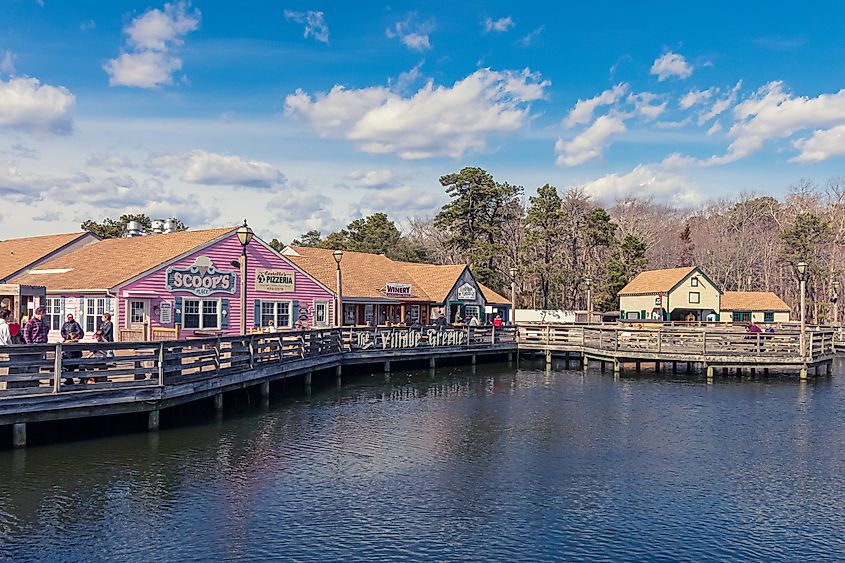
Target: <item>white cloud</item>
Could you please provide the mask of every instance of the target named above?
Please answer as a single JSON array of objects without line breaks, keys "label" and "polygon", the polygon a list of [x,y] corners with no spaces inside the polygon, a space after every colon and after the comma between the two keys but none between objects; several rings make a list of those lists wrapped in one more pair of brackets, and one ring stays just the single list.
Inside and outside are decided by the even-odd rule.
[{"label": "white cloud", "polygon": [[[830,128],[845,124],[845,89],[833,94],[821,94],[813,98],[794,96],[786,92],[782,82],[772,82],[757,90],[754,95],[738,104],[734,109],[735,122],[726,135],[733,140],[724,156],[711,158],[711,163],[716,164],[732,162],[745,157],[761,149],[767,140],[787,138],[800,131],[813,128]],[[836,137],[836,133],[825,134],[820,131],[813,135],[820,140],[801,145],[802,154],[797,158],[806,161],[817,159],[825,153],[824,147]]]},{"label": "white cloud", "polygon": [[790,160],[794,162],[817,162],[840,156],[845,156],[845,124],[843,124],[831,128],[831,129],[815,131],[811,137],[804,139],[796,140],[792,145],[801,151],[799,155]]},{"label": "white cloud", "polygon": [[516,25],[511,16],[507,16],[494,20],[488,17],[483,22],[485,31],[486,33],[495,32],[505,32],[512,28]]},{"label": "white cloud", "polygon": [[339,225],[329,208],[331,200],[326,196],[303,187],[298,189],[286,192],[270,200],[267,207],[273,214],[274,223],[290,225],[302,232],[314,229],[323,232],[330,232],[335,230]]},{"label": "white cloud", "polygon": [[106,169],[109,170],[119,168],[132,168],[136,165],[126,156],[114,153],[99,153],[89,156],[86,160],[86,165],[93,167]]},{"label": "white cloud", "polygon": [[285,9],[284,12],[285,19],[304,25],[304,38],[311,36],[317,41],[325,43],[329,42],[329,30],[322,11],[313,11],[297,12]]},{"label": "white cloud", "polygon": [[408,186],[402,186],[383,190],[367,195],[358,205],[357,209],[370,212],[384,212],[392,216],[400,215],[406,217],[414,215],[433,213],[439,206],[437,201],[433,195]]},{"label": "white cloud", "polygon": [[563,122],[564,127],[570,128],[576,125],[589,123],[593,118],[594,112],[598,107],[615,104],[628,90],[628,85],[624,83],[619,83],[611,89],[607,89],[596,96],[588,99],[579,99],[573,108]]},{"label": "white cloud", "polygon": [[621,175],[612,173],[587,183],[582,186],[587,193],[597,198],[607,201],[611,201],[632,196],[643,198],[650,198],[660,202],[685,207],[689,207],[700,203],[701,197],[693,183],[687,178],[675,172],[669,171],[659,164],[640,164],[627,174]]},{"label": "white cloud", "polygon": [[707,135],[710,136],[714,135],[722,131],[722,125],[717,121],[707,130]]},{"label": "white cloud", "polygon": [[664,81],[672,77],[684,79],[692,75],[693,71],[693,66],[688,63],[683,55],[671,52],[667,52],[655,60],[651,68],[650,73],[658,76],[658,81]]},{"label": "white cloud", "polygon": [[0,78],[0,128],[5,128],[31,132],[36,131],[44,131],[62,134],[69,133],[73,128],[71,113],[75,104],[75,97],[66,88],[42,84],[37,79],[29,77],[19,77],[4,81]]},{"label": "white cloud", "polygon": [[0,59],[0,74],[15,75],[15,67],[14,62],[17,57],[12,51],[6,50],[3,55],[2,59]]},{"label": "white cloud", "polygon": [[418,22],[416,13],[409,13],[404,20],[396,22],[392,28],[387,28],[385,31],[387,38],[398,38],[404,45],[410,49],[421,52],[431,49],[429,34],[435,30],[435,23],[434,19],[430,19],[424,22]]},{"label": "white cloud", "polygon": [[[738,81],[732,90],[725,96],[715,101],[709,109],[701,114],[698,119],[698,124],[703,125],[715,117],[722,114],[733,106],[736,101],[739,91],[742,85],[742,81]],[[716,88],[712,90],[714,95],[718,93],[720,89]]]},{"label": "white cloud", "polygon": [[518,42],[524,47],[529,47],[543,32],[546,26],[542,25],[523,36]]},{"label": "white cloud", "polygon": [[394,175],[392,171],[388,169],[378,169],[374,170],[355,170],[346,175],[346,179],[354,181],[358,187],[373,189],[377,189],[387,187],[392,185],[394,181]]},{"label": "white cloud", "polygon": [[129,49],[123,52],[116,58],[108,61],[102,66],[109,76],[109,85],[114,86],[124,86],[144,88],[152,88],[173,84],[173,74],[182,68],[182,60],[171,52],[183,43],[183,37],[198,28],[201,16],[199,10],[189,11],[190,4],[183,1],[172,4],[165,4],[164,11],[157,9],[151,9],[136,18],[124,29]]},{"label": "white cloud", "polygon": [[285,184],[285,177],[278,168],[266,162],[250,160],[241,157],[207,152],[203,150],[195,150],[188,153],[156,155],[149,157],[147,167],[151,170],[178,170],[182,181],[204,185],[223,185],[269,189]]},{"label": "white cloud", "polygon": [[636,94],[631,93],[628,97],[628,102],[634,106],[634,112],[648,120],[653,120],[660,116],[667,108],[669,102],[656,103],[658,104],[651,103],[661,99],[661,97],[651,92],[643,92]]},{"label": "white cloud", "polygon": [[557,155],[556,161],[558,165],[575,166],[601,156],[609,141],[612,136],[627,131],[623,119],[617,115],[605,115],[599,117],[591,126],[583,131],[570,141],[558,139],[555,145],[555,151]]},{"label": "white cloud", "polygon": [[355,143],[359,151],[375,154],[395,154],[404,159],[420,159],[440,156],[459,157],[469,150],[480,152],[486,150],[486,139],[489,135],[518,132],[530,121],[530,103],[543,98],[550,83],[527,69],[520,71],[497,71],[481,69],[450,86],[437,86],[431,81],[410,97],[404,97],[385,87],[372,87],[350,90],[336,84],[329,92],[312,95],[300,90],[286,98],[285,111],[287,115],[302,117],[320,136],[346,139]]},{"label": "white cloud", "polygon": [[697,90],[695,89],[690,91],[681,98],[679,102],[679,107],[682,109],[688,109],[695,105],[708,101],[718,90],[715,88],[710,88],[705,90]]}]

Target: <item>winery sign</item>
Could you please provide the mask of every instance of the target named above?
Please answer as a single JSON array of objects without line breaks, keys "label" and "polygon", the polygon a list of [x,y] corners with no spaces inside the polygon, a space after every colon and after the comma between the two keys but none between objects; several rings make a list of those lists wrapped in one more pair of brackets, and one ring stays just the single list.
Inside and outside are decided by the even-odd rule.
[{"label": "winery sign", "polygon": [[278,293],[291,292],[295,291],[295,277],[294,272],[282,270],[262,269],[257,269],[255,275],[255,287],[256,291],[274,292]]},{"label": "winery sign", "polygon": [[388,282],[385,287],[385,293],[387,297],[411,297],[411,284],[396,283]]},{"label": "winery sign", "polygon": [[166,271],[166,288],[167,292],[185,291],[197,296],[205,296],[216,293],[222,293],[235,294],[237,287],[237,274],[232,271],[218,271],[214,266],[210,258],[203,256],[198,256],[193,264],[186,268],[169,267]]}]

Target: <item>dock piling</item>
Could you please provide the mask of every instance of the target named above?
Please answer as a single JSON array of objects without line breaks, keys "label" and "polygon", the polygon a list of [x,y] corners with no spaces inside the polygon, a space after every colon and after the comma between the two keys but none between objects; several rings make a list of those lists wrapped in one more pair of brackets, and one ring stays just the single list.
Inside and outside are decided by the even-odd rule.
[{"label": "dock piling", "polygon": [[223,407],[223,393],[219,393],[215,395],[214,395],[213,399],[214,407],[215,411],[222,411]]},{"label": "dock piling", "polygon": [[160,409],[155,409],[148,412],[148,431],[154,432],[159,430],[160,426]]},{"label": "dock piling", "polygon": [[260,390],[260,394],[262,398],[269,398],[270,394],[270,382],[268,381],[264,381],[266,382],[262,382],[259,386]]},{"label": "dock piling", "polygon": [[26,447],[26,423],[20,422],[13,425],[13,447]]}]

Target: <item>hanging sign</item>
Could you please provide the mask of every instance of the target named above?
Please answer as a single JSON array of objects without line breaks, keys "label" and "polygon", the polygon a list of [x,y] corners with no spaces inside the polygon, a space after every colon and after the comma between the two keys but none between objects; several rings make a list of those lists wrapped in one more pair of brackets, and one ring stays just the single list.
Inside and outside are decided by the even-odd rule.
[{"label": "hanging sign", "polygon": [[235,294],[237,289],[237,275],[234,271],[222,272],[217,270],[209,257],[199,256],[192,265],[186,268],[175,268],[171,267],[166,270],[166,288],[167,292],[182,291],[189,292],[197,296],[205,296],[215,293],[222,293]]},{"label": "hanging sign", "polygon": [[385,292],[386,296],[391,297],[411,297],[411,284],[397,283],[388,282],[385,287]]},{"label": "hanging sign", "polygon": [[159,305],[159,323],[165,326],[169,325],[173,323],[173,306],[171,302],[167,301],[162,301]]},{"label": "hanging sign", "polygon": [[261,269],[256,269],[255,278],[255,290],[260,291],[282,293],[295,291],[295,276],[294,272],[281,270]]},{"label": "hanging sign", "polygon": [[471,283],[466,283],[458,287],[457,292],[457,299],[462,300],[471,301],[476,299],[477,292],[475,287]]}]

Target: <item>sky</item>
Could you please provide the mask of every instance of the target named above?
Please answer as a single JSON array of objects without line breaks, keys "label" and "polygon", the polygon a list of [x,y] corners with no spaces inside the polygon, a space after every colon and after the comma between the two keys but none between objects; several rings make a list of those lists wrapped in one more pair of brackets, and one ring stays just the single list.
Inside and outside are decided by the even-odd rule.
[{"label": "sky", "polygon": [[193,228],[235,225],[246,219],[263,238],[288,240],[312,228],[328,233],[361,216],[382,210],[403,225],[409,217],[431,217],[447,199],[438,178],[467,166],[481,166],[500,180],[524,186],[526,198],[547,182],[562,190],[580,186],[603,206],[633,196],[691,209],[711,199],[750,193],[781,195],[802,178],[820,183],[845,172],[845,41],[839,28],[845,17],[845,3],[804,1],[799,11],[777,2],[491,2],[174,2],[0,0],[0,239],[77,230],[81,221],[134,213],[178,217]]}]

